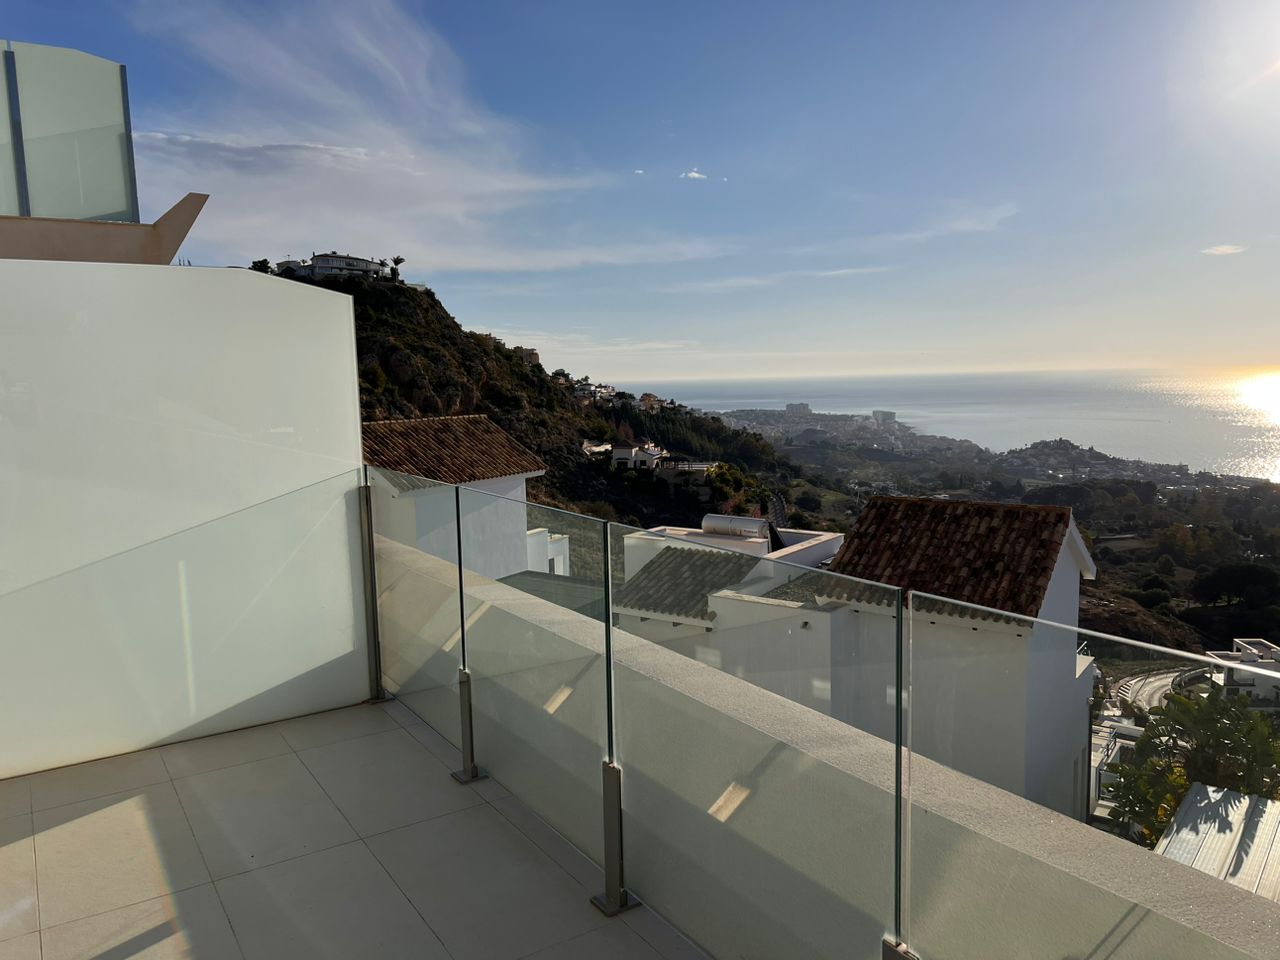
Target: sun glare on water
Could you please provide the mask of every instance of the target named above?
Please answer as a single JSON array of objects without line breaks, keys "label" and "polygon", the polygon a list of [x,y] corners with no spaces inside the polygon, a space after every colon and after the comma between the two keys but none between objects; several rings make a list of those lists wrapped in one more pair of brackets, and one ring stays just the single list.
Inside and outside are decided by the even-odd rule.
[{"label": "sun glare on water", "polygon": [[1235,393],[1239,402],[1263,415],[1272,424],[1280,426],[1280,373],[1269,373],[1247,377],[1235,383]]}]

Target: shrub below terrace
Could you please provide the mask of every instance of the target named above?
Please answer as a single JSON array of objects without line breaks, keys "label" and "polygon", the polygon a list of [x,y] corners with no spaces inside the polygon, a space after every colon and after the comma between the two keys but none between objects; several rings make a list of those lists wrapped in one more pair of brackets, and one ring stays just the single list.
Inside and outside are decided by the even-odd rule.
[{"label": "shrub below terrace", "polygon": [[1146,608],[1151,609],[1169,605],[1172,599],[1171,595],[1167,589],[1146,589],[1138,591],[1127,591],[1126,594]]}]

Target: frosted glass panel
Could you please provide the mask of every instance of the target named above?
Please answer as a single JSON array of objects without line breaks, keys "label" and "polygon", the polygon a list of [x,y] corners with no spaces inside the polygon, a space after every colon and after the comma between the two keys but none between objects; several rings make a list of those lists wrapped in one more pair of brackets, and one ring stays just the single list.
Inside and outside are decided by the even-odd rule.
[{"label": "frosted glass panel", "polygon": [[352,704],[369,696],[364,629],[358,498],[359,471],[352,471],[0,597],[0,630],[4,656],[0,677],[0,729],[8,732],[0,759],[0,778]]},{"label": "frosted glass panel", "polygon": [[347,297],[246,271],[62,262],[0,261],[0,531],[0,594],[358,467],[361,461],[351,306]]},{"label": "frosted glass panel", "polygon": [[134,219],[125,117],[119,64],[77,51],[34,44],[14,43],[28,184],[32,216],[64,218],[125,220]]}]

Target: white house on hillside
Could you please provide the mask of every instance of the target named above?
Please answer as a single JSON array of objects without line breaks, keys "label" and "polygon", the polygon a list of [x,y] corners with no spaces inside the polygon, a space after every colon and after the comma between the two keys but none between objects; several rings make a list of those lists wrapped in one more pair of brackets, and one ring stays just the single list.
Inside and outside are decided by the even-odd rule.
[{"label": "white house on hillside", "polygon": [[457,557],[457,530],[452,518],[452,495],[442,502],[439,487],[415,481],[415,477],[464,486],[479,493],[461,495],[463,563],[466,569],[495,580],[526,571],[569,575],[569,545],[567,537],[552,533],[543,527],[529,528],[525,481],[545,473],[546,464],[484,415],[470,415],[370,422],[362,425],[365,462],[403,476],[379,473],[375,482],[390,488],[380,502],[403,517],[400,527],[416,529],[416,546],[428,554],[450,558]]},{"label": "white house on hillside", "polygon": [[[645,542],[647,534],[633,534],[626,542],[625,581],[613,591],[619,626],[889,740],[895,736],[896,616],[889,591],[845,578],[856,577],[991,607],[1016,616],[989,615],[956,606],[920,603],[910,612],[912,748],[920,754],[1081,820],[1088,807],[1092,661],[1075,653],[1079,578],[1093,578],[1096,570],[1067,509],[878,497],[872,499],[830,566],[843,577],[728,551]],[[1067,628],[1028,623],[1017,616],[1053,618]]]},{"label": "white house on hillside", "polygon": [[[1232,651],[1206,651],[1207,655],[1221,662],[1221,666],[1210,670],[1210,680],[1213,686],[1223,690],[1229,696],[1244,695],[1257,706],[1280,710],[1280,647],[1262,638],[1248,639],[1234,639]],[[1277,674],[1276,676],[1233,669],[1231,665],[1244,663]]]},{"label": "white house on hillside", "polygon": [[615,468],[644,469],[652,470],[656,468],[658,461],[670,454],[663,448],[646,441],[638,446],[626,446],[614,445],[611,452],[612,464]]}]

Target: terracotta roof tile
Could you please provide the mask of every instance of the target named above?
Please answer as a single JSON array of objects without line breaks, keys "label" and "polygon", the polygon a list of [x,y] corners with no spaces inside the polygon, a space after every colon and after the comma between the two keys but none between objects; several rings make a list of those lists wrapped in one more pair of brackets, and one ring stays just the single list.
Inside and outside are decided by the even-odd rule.
[{"label": "terracotta roof tile", "polygon": [[708,603],[709,594],[740,584],[760,562],[757,557],[733,551],[708,550],[667,545],[614,592],[612,599],[615,606],[662,616],[708,621],[712,618]]},{"label": "terracotta roof tile", "polygon": [[1037,616],[1071,522],[1071,511],[1065,507],[887,497],[872,497],[830,567],[833,572],[918,591],[1025,616]]},{"label": "terracotta roof tile", "polygon": [[460,484],[508,476],[538,473],[546,471],[546,464],[484,415],[459,416],[365,422],[362,429],[364,459],[369,465],[453,484]]}]

